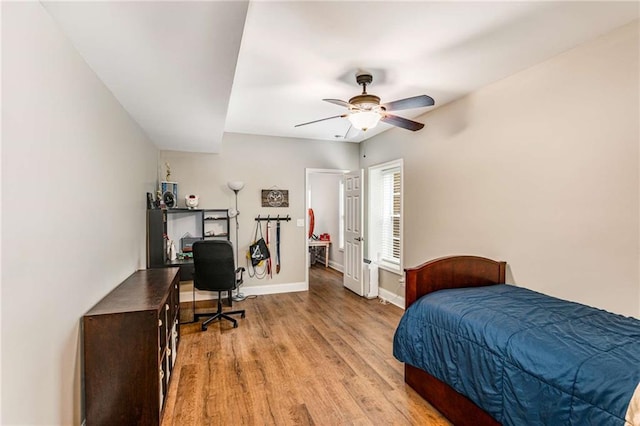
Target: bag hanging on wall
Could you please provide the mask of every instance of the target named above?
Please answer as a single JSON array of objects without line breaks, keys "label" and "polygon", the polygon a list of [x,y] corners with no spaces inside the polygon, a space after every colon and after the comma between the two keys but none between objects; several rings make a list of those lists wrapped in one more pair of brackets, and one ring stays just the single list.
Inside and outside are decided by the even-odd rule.
[{"label": "bag hanging on wall", "polygon": [[[251,263],[254,267],[259,265],[265,260],[270,258],[270,253],[266,243],[263,237],[261,228],[260,221],[256,221],[256,228],[254,236],[254,242],[249,247],[249,256],[251,260]],[[258,240],[258,233],[260,234],[260,238]]]}]

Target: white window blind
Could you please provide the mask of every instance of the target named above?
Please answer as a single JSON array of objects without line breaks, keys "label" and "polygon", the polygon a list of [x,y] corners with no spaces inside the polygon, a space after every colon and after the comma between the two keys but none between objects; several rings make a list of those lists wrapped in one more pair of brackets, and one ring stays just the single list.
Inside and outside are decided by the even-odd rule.
[{"label": "white window blind", "polygon": [[399,166],[394,168],[381,171],[382,189],[382,196],[381,259],[396,264],[400,264],[400,213],[401,201],[400,172]]}]

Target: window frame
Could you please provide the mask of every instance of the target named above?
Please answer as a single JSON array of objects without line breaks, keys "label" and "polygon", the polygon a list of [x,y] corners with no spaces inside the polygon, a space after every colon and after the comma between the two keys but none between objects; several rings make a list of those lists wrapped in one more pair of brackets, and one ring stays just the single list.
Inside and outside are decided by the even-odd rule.
[{"label": "window frame", "polygon": [[[404,177],[403,158],[368,167],[368,238],[368,258],[376,262],[379,267],[399,275],[403,275],[404,265],[403,245],[404,236],[403,229],[404,205]],[[392,234],[388,236],[386,247],[392,251],[394,250],[393,238],[397,238],[398,257],[391,256],[387,258],[383,254],[385,244],[384,225],[385,210],[391,210],[390,218],[394,216],[393,208],[394,204],[394,195],[399,198],[396,202],[399,208],[397,237],[394,232],[394,220],[388,218],[386,230]],[[390,188],[391,192],[387,198],[385,207],[384,184],[384,176],[392,173],[399,173],[399,193],[394,194],[394,185],[392,180]]]}]

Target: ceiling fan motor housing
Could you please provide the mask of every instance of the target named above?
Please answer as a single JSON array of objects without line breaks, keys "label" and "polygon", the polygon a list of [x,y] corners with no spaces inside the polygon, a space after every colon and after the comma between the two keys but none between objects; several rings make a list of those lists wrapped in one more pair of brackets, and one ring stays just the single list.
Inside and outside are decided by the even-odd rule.
[{"label": "ceiling fan motor housing", "polygon": [[372,83],[373,79],[372,74],[364,71],[356,74],[356,82],[364,88],[362,94],[352,97],[348,103],[357,108],[350,108],[351,110],[366,111],[370,111],[376,109],[377,112],[383,108],[379,107],[380,104],[380,97],[366,93],[366,86]]},{"label": "ceiling fan motor housing", "polygon": [[370,110],[380,105],[380,98],[377,96],[365,93],[365,94],[358,95],[353,97],[349,100],[349,104],[350,104],[356,107],[360,110]]}]

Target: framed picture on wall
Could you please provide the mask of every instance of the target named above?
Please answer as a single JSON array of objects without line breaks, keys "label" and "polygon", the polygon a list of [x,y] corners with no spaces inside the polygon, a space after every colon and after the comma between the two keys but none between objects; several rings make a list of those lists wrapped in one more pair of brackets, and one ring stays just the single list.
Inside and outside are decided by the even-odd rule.
[{"label": "framed picture on wall", "polygon": [[289,207],[289,191],[285,190],[272,188],[273,189],[262,189],[261,202],[262,207]]}]

